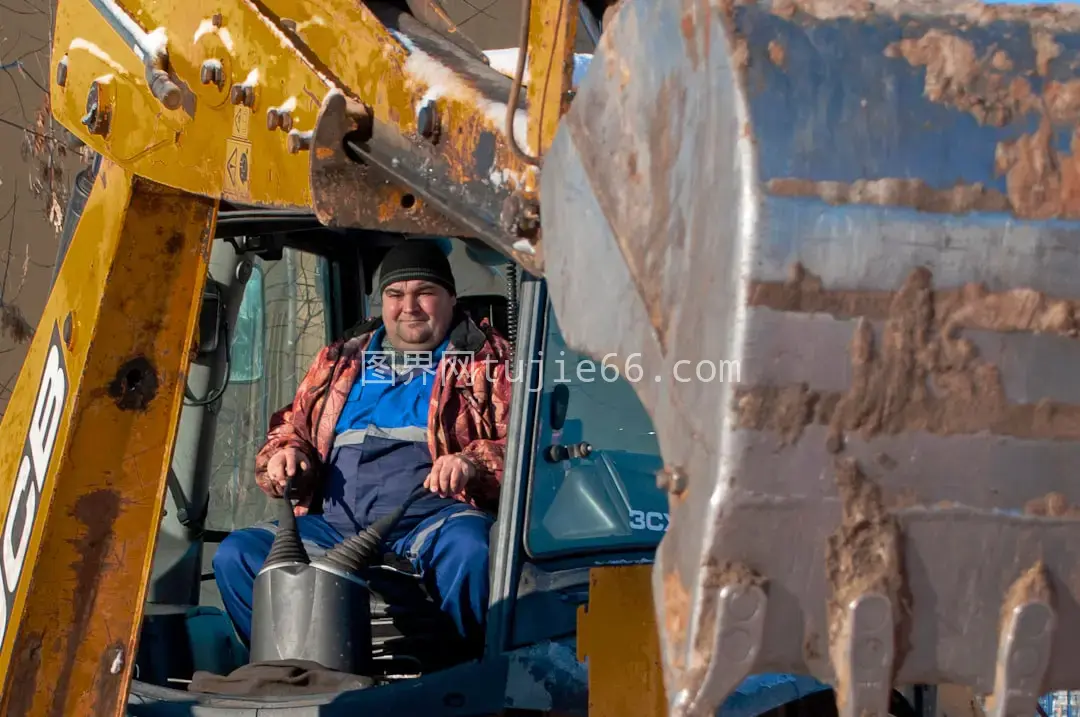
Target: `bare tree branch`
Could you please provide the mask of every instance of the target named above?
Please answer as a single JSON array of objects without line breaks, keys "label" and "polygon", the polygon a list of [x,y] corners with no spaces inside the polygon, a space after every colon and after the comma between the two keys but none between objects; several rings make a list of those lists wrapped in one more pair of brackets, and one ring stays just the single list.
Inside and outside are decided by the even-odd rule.
[{"label": "bare tree branch", "polygon": [[15,182],[15,190],[13,194],[12,205],[10,212],[12,215],[10,225],[9,237],[6,255],[3,277],[0,281],[0,306],[3,306],[9,269],[12,257],[12,250],[16,220],[14,214],[17,203],[18,195],[18,179]]},{"label": "bare tree branch", "polygon": [[39,14],[45,14],[45,12],[38,8],[36,8],[31,5],[29,10],[18,10],[6,4],[0,3],[0,9],[16,15],[25,16],[29,16]]}]

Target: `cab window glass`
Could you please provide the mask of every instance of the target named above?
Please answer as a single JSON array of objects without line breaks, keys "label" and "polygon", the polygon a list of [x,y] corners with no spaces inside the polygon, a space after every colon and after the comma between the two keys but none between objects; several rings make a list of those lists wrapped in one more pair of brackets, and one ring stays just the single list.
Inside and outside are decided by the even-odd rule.
[{"label": "cab window glass", "polygon": [[218,405],[214,435],[207,528],[215,530],[233,530],[275,517],[270,503],[254,481],[253,471],[255,455],[264,442],[271,414],[292,401],[299,384],[319,350],[329,341],[328,264],[323,258],[287,248],[280,260],[270,261],[254,258],[255,267],[246,287],[230,345],[231,351],[230,384]]},{"label": "cab window glass", "polygon": [[[542,360],[543,379],[538,418],[538,442],[534,450],[526,539],[527,551],[534,557],[602,548],[619,549],[655,548],[666,530],[668,519],[666,495],[656,487],[655,473],[663,466],[653,424],[629,381],[613,368],[566,348],[553,311],[549,306],[546,337]],[[588,453],[581,456],[583,444],[587,444]],[[633,378],[636,368],[625,371]]]},{"label": "cab window glass", "polygon": [[245,287],[242,302],[239,308],[230,345],[230,384],[249,383],[259,381],[263,377],[264,357],[264,332],[265,320],[262,267],[255,265]]}]

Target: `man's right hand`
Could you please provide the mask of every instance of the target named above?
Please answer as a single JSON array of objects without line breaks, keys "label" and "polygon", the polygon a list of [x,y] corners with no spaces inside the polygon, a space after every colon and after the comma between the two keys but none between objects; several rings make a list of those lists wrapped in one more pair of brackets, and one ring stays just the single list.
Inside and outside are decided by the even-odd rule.
[{"label": "man's right hand", "polygon": [[283,497],[286,485],[291,480],[295,491],[300,494],[295,497],[301,497],[306,492],[307,480],[311,475],[311,463],[304,453],[294,447],[285,447],[271,457],[267,466],[267,474],[271,481],[270,486],[273,491],[274,497]]}]

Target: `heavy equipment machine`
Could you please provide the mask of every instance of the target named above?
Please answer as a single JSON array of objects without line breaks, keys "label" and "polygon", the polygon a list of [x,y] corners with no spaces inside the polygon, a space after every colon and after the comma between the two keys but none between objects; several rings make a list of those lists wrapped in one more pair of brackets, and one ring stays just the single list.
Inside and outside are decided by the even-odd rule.
[{"label": "heavy equipment machine", "polygon": [[[438,713],[582,712],[585,681],[591,714],[706,714],[739,709],[740,686],[753,674],[805,675],[832,686],[841,715],[901,713],[894,686],[921,684],[964,687],[994,716],[1032,715],[1041,692],[1079,687],[1076,487],[1067,478],[1077,456],[1076,305],[1076,159],[1080,13],[1074,8],[905,0],[541,0],[483,6],[416,0],[59,0],[53,38],[52,114],[101,156],[3,424],[3,710],[5,714]],[[242,701],[159,686],[199,666],[222,673],[245,659],[213,609],[198,609],[201,553],[217,534],[258,518],[246,459],[269,411],[286,403],[307,352],[371,313],[367,289],[380,250],[408,235],[445,235],[479,278],[473,311],[494,317],[507,309],[518,355],[530,358],[516,387],[508,476],[493,542],[492,625],[483,658],[446,666],[425,663],[433,632],[411,642],[404,622],[378,614],[384,672],[340,696]],[[616,372],[618,380],[545,387],[552,346]],[[490,50],[522,47],[509,73],[499,72]],[[267,276],[283,271],[273,312]],[[592,56],[577,83],[575,50]],[[513,287],[496,302],[492,276]]]}]

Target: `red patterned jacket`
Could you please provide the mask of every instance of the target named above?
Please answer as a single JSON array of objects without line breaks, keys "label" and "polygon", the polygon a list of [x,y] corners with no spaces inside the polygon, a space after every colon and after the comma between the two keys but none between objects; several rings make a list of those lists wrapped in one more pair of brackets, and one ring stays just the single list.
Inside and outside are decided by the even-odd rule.
[{"label": "red patterned jacket", "polygon": [[[444,455],[459,453],[476,465],[477,473],[454,498],[490,512],[496,511],[503,472],[511,392],[510,369],[511,345],[485,320],[478,325],[466,317],[452,327],[447,352],[460,352],[449,360],[445,355],[438,365],[428,416],[428,445],[433,460]],[[256,482],[267,495],[281,495],[266,473],[270,458],[284,447],[294,447],[307,456],[319,481],[330,455],[335,428],[354,383],[363,367],[363,352],[376,329],[383,323],[377,318],[360,327],[358,336],[322,348],[299,387],[293,402],[272,416],[267,441],[256,456]],[[297,514],[306,514],[314,491],[302,489]]]}]

